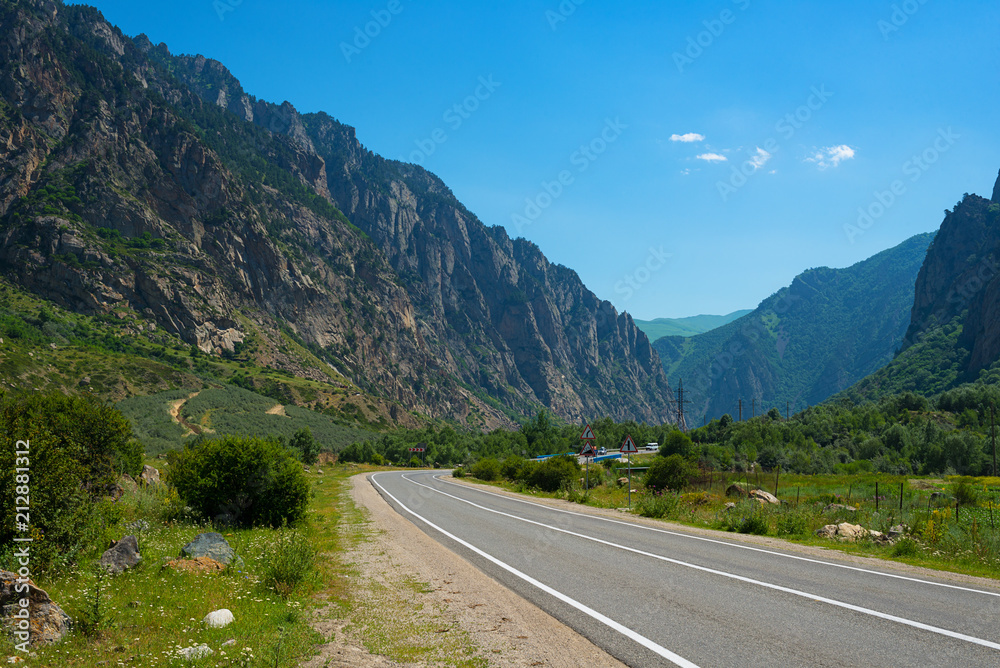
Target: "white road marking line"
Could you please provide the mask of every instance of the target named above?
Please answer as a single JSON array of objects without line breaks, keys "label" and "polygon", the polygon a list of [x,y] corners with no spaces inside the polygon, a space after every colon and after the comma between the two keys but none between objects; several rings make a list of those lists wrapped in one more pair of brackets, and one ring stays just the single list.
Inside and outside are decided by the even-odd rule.
[{"label": "white road marking line", "polygon": [[782,557],[795,560],[901,580],[990,596],[1000,597],[1000,592],[995,592],[883,572],[774,551],[747,545],[651,527],[646,525],[607,518],[595,515],[570,511],[487,491],[461,484],[442,480],[439,475],[434,475],[435,479],[442,483],[477,492],[552,511],[621,525],[669,535]]},{"label": "white road marking line", "polygon": [[659,555],[623,545],[527,519],[480,505],[433,488],[401,475],[403,480],[488,512],[594,542],[677,565],[805,598],[916,628],[1000,651],[1000,644],[904,618],[802,591],[738,575]]},{"label": "white road marking line", "polygon": [[[670,651],[658,644],[600,613],[533,578],[445,530],[409,508],[378,483],[375,479],[376,473],[370,477],[371,482],[407,512],[446,536],[507,571],[550,595],[582,612],[677,665],[686,668],[698,668],[697,665]],[[411,479],[406,481],[416,484]]]}]

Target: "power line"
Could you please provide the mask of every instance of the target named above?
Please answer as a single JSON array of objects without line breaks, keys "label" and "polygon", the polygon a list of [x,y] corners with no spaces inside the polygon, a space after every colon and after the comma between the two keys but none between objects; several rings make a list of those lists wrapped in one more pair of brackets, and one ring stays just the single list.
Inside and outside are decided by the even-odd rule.
[{"label": "power line", "polygon": [[682,432],[686,432],[687,430],[686,422],[684,412],[684,405],[687,403],[691,403],[691,401],[684,398],[684,392],[682,379],[678,379],[677,397],[676,399],[677,407],[678,425]]}]

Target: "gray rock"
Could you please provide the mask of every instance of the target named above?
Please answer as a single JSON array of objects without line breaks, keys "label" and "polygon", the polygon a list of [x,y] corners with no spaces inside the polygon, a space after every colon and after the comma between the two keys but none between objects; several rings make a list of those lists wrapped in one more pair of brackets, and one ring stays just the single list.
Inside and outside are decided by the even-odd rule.
[{"label": "gray rock", "polygon": [[99,563],[111,574],[116,575],[139,564],[141,560],[137,538],[131,534],[124,537],[103,553]]},{"label": "gray rock", "polygon": [[[0,571],[0,626],[13,637],[15,643],[29,642],[33,645],[41,643],[51,643],[61,640],[69,630],[71,619],[49,596],[45,591],[35,586],[33,582],[27,581],[28,590],[24,593],[19,591],[18,575],[12,572]],[[19,623],[26,614],[22,610],[27,610],[28,626],[27,631],[22,630]],[[28,602],[28,608],[22,608],[20,604],[23,599]]]},{"label": "gray rock", "polygon": [[150,486],[154,486],[160,484],[160,475],[158,470],[148,465],[144,465],[140,477],[141,482],[145,485]]},{"label": "gray rock", "polygon": [[141,519],[129,523],[126,525],[126,529],[133,532],[137,533],[149,530],[149,524],[145,519]]},{"label": "gray rock", "polygon": [[208,532],[200,534],[182,548],[180,557],[190,557],[188,558],[207,557],[228,566],[232,562],[239,564],[243,563],[242,559],[237,555],[222,535],[216,532]]},{"label": "gray rock", "polygon": [[731,497],[738,497],[745,498],[749,496],[749,494],[745,488],[737,484],[731,484],[726,490],[725,495]]},{"label": "gray rock", "polygon": [[205,657],[213,654],[215,652],[205,644],[201,644],[183,648],[177,651],[177,655],[188,661],[191,661]]}]

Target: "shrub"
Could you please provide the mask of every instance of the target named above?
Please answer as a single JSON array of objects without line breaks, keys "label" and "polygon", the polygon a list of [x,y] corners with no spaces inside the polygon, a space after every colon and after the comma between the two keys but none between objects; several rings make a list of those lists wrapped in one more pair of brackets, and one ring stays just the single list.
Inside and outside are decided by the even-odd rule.
[{"label": "shrub", "polygon": [[[0,469],[10,473],[0,476],[0,493],[5,500],[0,513],[0,548],[9,547],[15,536],[15,506],[24,504],[14,503],[16,494],[30,492],[30,527],[38,534],[32,548],[32,566],[41,572],[51,565],[71,566],[80,552],[93,548],[101,532],[102,515],[96,511],[97,502],[112,490],[118,473],[137,474],[141,468],[141,448],[133,438],[129,422],[119,411],[93,398],[52,393],[14,396],[0,395],[0,431],[7,446],[0,450]],[[27,442],[27,451],[18,452],[14,446],[17,441]],[[30,469],[14,476],[15,468]]]},{"label": "shrub", "polygon": [[961,481],[954,487],[953,492],[955,499],[960,505],[967,506],[973,506],[979,504],[979,492],[974,486],[965,481]]},{"label": "shrub", "polygon": [[576,457],[559,456],[550,458],[534,467],[527,482],[531,485],[547,492],[554,492],[570,484],[575,479],[579,477],[580,466]]},{"label": "shrub", "polygon": [[739,533],[759,535],[767,535],[769,528],[768,520],[760,513],[754,513],[744,518],[739,525],[738,530]]},{"label": "shrub", "polygon": [[920,548],[916,541],[909,537],[905,537],[898,541],[893,547],[890,554],[894,557],[912,557],[917,556],[920,552]]},{"label": "shrub", "polygon": [[658,491],[669,489],[679,491],[684,488],[695,474],[695,468],[689,461],[677,454],[673,454],[666,457],[656,458],[647,472],[644,482],[648,488]]},{"label": "shrub", "polygon": [[276,526],[286,523],[291,524],[304,517],[309,497],[309,490],[301,466],[292,454],[275,440],[228,436],[217,439],[208,439],[190,444],[183,450],[169,453],[167,478],[187,504],[204,517],[226,524],[245,526]]},{"label": "shrub", "polygon": [[780,514],[776,522],[776,533],[780,536],[802,536],[810,533],[810,520],[807,513],[800,511],[795,510],[785,512]]},{"label": "shrub", "polygon": [[513,481],[523,480],[525,470],[528,468],[528,461],[522,457],[515,455],[510,455],[501,464],[501,475],[506,479]]},{"label": "shrub", "polygon": [[491,457],[480,460],[473,465],[471,469],[471,474],[478,479],[486,481],[493,481],[501,478],[501,464],[494,458]]},{"label": "shrub", "polygon": [[288,598],[293,591],[311,572],[316,558],[316,550],[304,535],[296,531],[290,531],[283,528],[279,533],[276,541],[266,553],[263,568],[263,583],[284,598]]},{"label": "shrub", "polygon": [[656,518],[673,517],[680,505],[680,499],[679,495],[673,494],[667,494],[656,493],[644,496],[637,505],[637,510],[641,516]]},{"label": "shrub", "polygon": [[456,478],[463,478],[467,475],[463,467],[456,467],[452,472],[452,476]]}]

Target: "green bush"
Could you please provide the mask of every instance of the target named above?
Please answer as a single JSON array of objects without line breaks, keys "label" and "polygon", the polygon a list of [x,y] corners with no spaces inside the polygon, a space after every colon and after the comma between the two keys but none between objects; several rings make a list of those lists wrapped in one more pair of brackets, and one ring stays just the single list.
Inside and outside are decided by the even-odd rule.
[{"label": "green bush", "polygon": [[668,489],[676,491],[682,490],[696,473],[695,467],[683,457],[677,454],[673,454],[662,458],[656,458],[647,472],[644,480],[646,487],[661,492]]},{"label": "green bush", "polygon": [[528,469],[528,461],[522,457],[517,455],[512,455],[505,458],[501,464],[501,473],[502,477],[508,480],[513,481],[523,480],[526,469]]},{"label": "green bush", "polygon": [[810,534],[810,519],[807,513],[795,510],[791,510],[780,514],[776,522],[776,533],[780,536],[800,536]]},{"label": "green bush", "polygon": [[302,468],[292,453],[275,440],[227,436],[222,438],[201,440],[168,454],[167,481],[173,484],[181,498],[202,516],[224,524],[243,526],[276,526],[294,523],[304,516],[308,504],[309,490]]},{"label": "green bush", "polygon": [[[93,398],[53,394],[0,395],[0,433],[7,445],[0,450],[0,469],[8,473],[0,477],[0,495],[6,500],[0,510],[0,550],[6,552],[16,535],[15,506],[30,505],[29,523],[35,539],[32,548],[32,566],[41,572],[50,566],[72,567],[80,553],[94,549],[102,531],[102,515],[96,511],[100,499],[110,493],[120,472],[136,475],[141,469],[141,450],[133,438],[129,422],[119,411]],[[15,503],[16,495],[29,495],[30,503]],[[25,441],[28,447],[19,453],[15,447],[16,441]],[[29,469],[15,474],[16,467]]]},{"label": "green bush", "polygon": [[527,482],[531,485],[547,492],[554,492],[564,487],[568,487],[580,475],[580,466],[576,457],[564,456],[550,458],[534,467]]},{"label": "green bush", "polygon": [[915,540],[909,537],[905,537],[898,541],[893,547],[890,554],[894,557],[912,557],[917,556],[920,552],[920,547]]},{"label": "green bush", "polygon": [[467,475],[463,467],[456,467],[452,472],[452,476],[455,478],[463,478]]},{"label": "green bush", "polygon": [[680,497],[676,494],[663,494],[656,493],[644,496],[637,505],[637,510],[639,514],[646,517],[657,518],[673,517],[680,506]]},{"label": "green bush", "polygon": [[290,441],[290,446],[299,452],[303,463],[310,465],[314,464],[318,461],[319,445],[308,427],[303,427],[295,432]]},{"label": "green bush", "polygon": [[471,467],[471,474],[478,479],[486,481],[495,481],[501,477],[501,467],[500,462],[491,457],[480,460]]},{"label": "green bush", "polygon": [[266,553],[263,568],[263,583],[284,598],[288,598],[293,591],[312,571],[316,556],[316,550],[305,536],[298,532],[283,529],[279,532],[277,540]]},{"label": "green bush", "polygon": [[766,535],[769,531],[769,524],[766,518],[760,513],[754,513],[742,519],[738,527],[738,533],[761,535]]},{"label": "green bush", "polygon": [[956,500],[961,506],[976,506],[979,502],[979,492],[974,486],[965,481],[960,481],[953,489],[953,493]]}]

